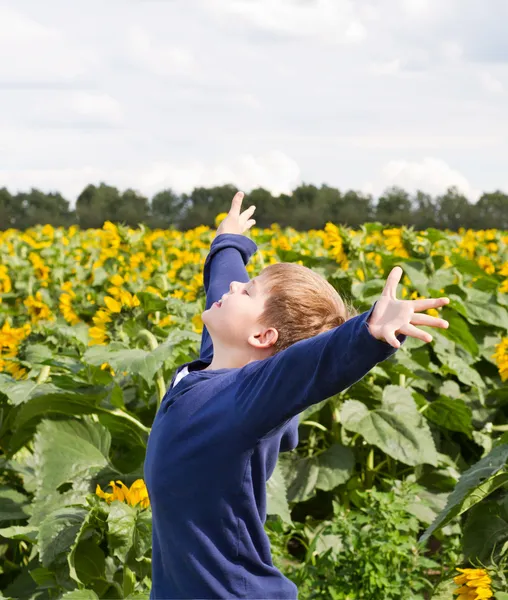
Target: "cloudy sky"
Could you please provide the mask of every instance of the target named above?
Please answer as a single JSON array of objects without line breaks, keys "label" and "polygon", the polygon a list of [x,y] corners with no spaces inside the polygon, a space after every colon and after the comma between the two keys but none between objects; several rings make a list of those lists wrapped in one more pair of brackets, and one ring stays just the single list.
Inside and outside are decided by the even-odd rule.
[{"label": "cloudy sky", "polygon": [[0,0],[0,184],[13,192],[33,187],[60,191],[72,202],[86,184],[104,181],[122,188],[132,187],[148,195],[167,187],[186,192],[199,185],[207,186],[231,183],[247,191],[261,185],[275,193],[288,192],[301,182],[379,193],[391,184],[438,194],[454,184],[475,201],[481,191],[508,188],[508,0],[86,0]]}]

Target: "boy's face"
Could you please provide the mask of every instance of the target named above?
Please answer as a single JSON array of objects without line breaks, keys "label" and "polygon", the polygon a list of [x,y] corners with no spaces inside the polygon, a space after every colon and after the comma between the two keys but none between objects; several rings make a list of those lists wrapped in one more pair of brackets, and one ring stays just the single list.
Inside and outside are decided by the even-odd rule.
[{"label": "boy's face", "polygon": [[223,295],[220,307],[216,303],[202,313],[202,319],[210,334],[213,341],[218,342],[223,346],[235,348],[245,348],[246,344],[257,345],[252,337],[262,332],[265,328],[257,322],[263,312],[267,296],[263,291],[263,276],[258,276],[246,283],[233,281],[230,285],[230,291]]}]

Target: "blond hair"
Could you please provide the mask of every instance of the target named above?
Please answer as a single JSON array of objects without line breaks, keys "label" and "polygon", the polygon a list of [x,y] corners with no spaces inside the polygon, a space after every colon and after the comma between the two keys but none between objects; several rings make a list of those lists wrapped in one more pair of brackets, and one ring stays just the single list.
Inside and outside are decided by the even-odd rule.
[{"label": "blond hair", "polygon": [[301,340],[309,338],[341,325],[347,320],[356,314],[355,309],[344,302],[337,290],[323,277],[309,268],[298,264],[281,262],[267,266],[262,271],[264,292],[268,295],[263,312],[258,321],[266,327],[274,327],[280,335],[273,348],[274,355]]}]

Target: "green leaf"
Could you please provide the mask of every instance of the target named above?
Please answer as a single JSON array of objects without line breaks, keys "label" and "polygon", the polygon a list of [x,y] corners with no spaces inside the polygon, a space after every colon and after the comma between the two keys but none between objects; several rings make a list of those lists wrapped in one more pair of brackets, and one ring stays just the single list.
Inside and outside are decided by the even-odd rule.
[{"label": "green leaf", "polygon": [[469,435],[472,431],[472,414],[470,408],[465,404],[463,400],[441,397],[428,404],[424,414],[426,418],[440,426],[453,431],[463,432]]},{"label": "green leaf", "polygon": [[30,503],[27,496],[5,485],[0,485],[0,521],[21,520],[27,519],[30,515]]},{"label": "green leaf", "polygon": [[154,294],[149,292],[139,292],[136,294],[145,313],[149,313],[157,311],[165,311],[167,307],[167,303],[165,300]]},{"label": "green leaf", "polygon": [[434,334],[435,340],[433,345],[433,349],[442,364],[441,373],[450,373],[457,376],[460,381],[468,386],[482,389],[485,388],[485,383],[477,371],[471,367],[461,358],[455,352],[455,345],[436,331]]},{"label": "green leaf", "polygon": [[96,541],[90,539],[95,535],[101,535],[107,530],[105,510],[98,506],[93,506],[89,511],[81,525],[74,542],[67,556],[67,560],[69,567],[69,574],[71,578],[78,583],[88,584],[92,578],[105,578],[105,559],[104,554],[101,550],[102,559],[93,549],[91,552],[94,562],[100,566],[101,574],[90,578],[90,572],[86,568],[82,555],[85,542],[90,542],[96,547],[98,547]]},{"label": "green leaf", "polygon": [[422,488],[416,495],[413,500],[406,505],[407,512],[414,515],[418,520],[427,525],[431,524],[439,513],[444,507],[446,503],[447,494],[443,493],[434,493]]},{"label": "green leaf", "polygon": [[457,588],[452,579],[447,581],[441,582],[433,593],[431,600],[450,600],[454,598],[453,593]]},{"label": "green leaf", "polygon": [[464,529],[463,542],[463,547],[465,558],[471,561],[485,561],[489,559],[493,548],[495,545],[500,549],[502,543],[508,539],[508,521],[499,504],[492,502],[485,502],[480,505],[476,505],[470,512]]},{"label": "green leaf", "polygon": [[77,590],[74,590],[70,592],[65,593],[61,598],[61,600],[99,600],[99,597],[94,591],[85,589],[81,589]]},{"label": "green leaf", "polygon": [[454,283],[456,277],[456,273],[455,269],[445,268],[441,268],[436,271],[432,276],[429,281],[428,286],[429,290],[439,291]]},{"label": "green leaf", "polygon": [[53,491],[65,483],[72,483],[78,480],[89,480],[96,474],[109,465],[108,457],[111,441],[110,433],[104,426],[89,420],[71,420],[67,421],[44,421],[40,424],[35,437],[34,451],[38,464],[38,470],[37,477],[39,485],[38,495],[42,495],[46,491]]},{"label": "green leaf", "polygon": [[401,267],[410,280],[415,290],[422,295],[428,295],[428,279],[425,273],[425,264],[421,261],[408,261],[399,263]]},{"label": "green leaf", "polygon": [[103,285],[107,280],[109,276],[106,270],[102,267],[98,267],[92,270],[93,275],[92,286],[95,287],[99,287]]},{"label": "green leaf", "polygon": [[37,536],[38,528],[30,526],[13,526],[9,527],[0,529],[0,536],[10,539],[21,540],[34,544],[37,540]]},{"label": "green leaf", "polygon": [[35,582],[36,582],[39,589],[43,589],[54,588],[58,586],[54,573],[49,569],[41,567],[30,571],[30,575]]},{"label": "green leaf", "polygon": [[361,434],[367,442],[380,448],[387,454],[399,461],[412,466],[426,463],[437,466],[437,456],[434,442],[427,423],[417,409],[410,390],[396,386],[387,386],[384,391],[382,405],[379,409],[370,410],[362,403],[355,400],[349,400],[344,403],[341,410],[341,422],[345,429]]},{"label": "green leaf", "polygon": [[153,384],[155,374],[161,368],[164,363],[171,355],[174,349],[175,341],[175,336],[172,336],[162,344],[152,351],[147,351],[139,348],[131,349],[123,349],[111,350],[112,346],[96,346],[88,349],[85,353],[84,358],[85,362],[99,367],[103,362],[108,362],[116,372],[127,372],[133,374],[138,374],[149,384]]},{"label": "green leaf", "polygon": [[350,449],[340,444],[335,444],[317,456],[302,458],[295,458],[291,468],[287,470],[288,497],[291,502],[300,502],[308,499],[314,495],[316,489],[328,491],[347,481],[350,477],[354,466],[354,454]]},{"label": "green leaf", "polygon": [[273,472],[267,483],[266,489],[267,493],[267,514],[272,515],[279,515],[285,523],[292,523],[287,496],[287,490],[281,467],[278,461]]},{"label": "green leaf", "polygon": [[39,528],[38,545],[41,560],[43,567],[48,567],[62,554],[66,553],[72,546],[87,515],[87,510],[83,508],[73,507],[64,507],[50,513],[42,522]]},{"label": "green leaf", "polygon": [[485,304],[477,304],[473,302],[468,302],[466,306],[469,320],[474,323],[482,323],[491,326],[497,327],[508,330],[508,311],[503,307],[496,305],[493,301]]},{"label": "green leaf", "polygon": [[445,380],[438,390],[440,394],[449,398],[456,399],[461,396],[461,392],[460,387],[455,381],[451,380]]},{"label": "green leaf", "polygon": [[139,374],[148,384],[152,383],[156,372],[163,365],[163,360],[156,360],[152,353],[142,349],[127,349],[112,351],[108,350],[108,347],[96,346],[86,350],[84,357],[84,361],[95,366],[99,366],[105,362],[109,363],[115,372],[127,372],[133,374]]},{"label": "green leaf", "polygon": [[352,295],[356,298],[360,300],[367,300],[371,298],[377,298],[380,294],[383,289],[385,284],[384,280],[378,279],[372,279],[364,283],[358,282],[354,282],[352,285]]},{"label": "green leaf", "polygon": [[[485,483],[489,483],[490,479],[501,469],[503,468],[508,458],[508,444],[503,444],[494,448],[489,454],[473,465],[462,474],[455,488],[451,493],[449,497],[445,508],[427,530],[423,534],[420,541],[425,543],[435,531],[472,506],[471,502],[467,504],[467,508],[462,509],[469,495],[474,494],[478,487]],[[490,492],[484,493],[481,492],[472,498],[484,498]]]},{"label": "green leaf", "polygon": [[46,384],[39,385],[34,380],[16,381],[9,377],[0,375],[0,392],[6,395],[7,397],[14,406],[19,405],[25,402],[30,398],[34,396],[38,393],[43,394],[49,392],[59,391],[55,386]]},{"label": "green leaf", "polygon": [[74,568],[78,579],[87,586],[97,579],[105,579],[106,575],[106,570],[105,555],[101,548],[97,545],[96,541],[89,539],[78,543],[74,553]]},{"label": "green leaf", "polygon": [[26,401],[20,409],[15,421],[15,429],[23,428],[29,421],[51,414],[58,414],[71,416],[93,412],[103,397],[108,393],[104,390],[95,394],[79,393],[59,389],[57,393],[42,394],[32,397]]},{"label": "green leaf", "polygon": [[26,361],[32,365],[40,364],[47,360],[51,359],[53,355],[52,351],[44,344],[31,344],[27,349],[25,355]]},{"label": "green leaf", "polygon": [[310,416],[320,411],[327,404],[332,401],[333,397],[330,397],[316,404],[310,406],[300,413],[299,418],[300,423],[305,420],[309,419]]},{"label": "green leaf", "polygon": [[466,273],[469,275],[484,278],[482,277],[486,277],[486,272],[478,265],[476,261],[466,258],[457,253],[451,253],[449,257],[451,261],[457,268],[459,272]]},{"label": "green leaf", "polygon": [[467,324],[466,320],[455,311],[446,307],[444,307],[441,312],[441,317],[447,320],[450,323],[448,329],[439,330],[442,335],[456,342],[473,356],[477,356],[479,352],[479,347]]},{"label": "green leaf", "polygon": [[151,546],[152,525],[151,520],[151,512],[146,510],[142,511],[125,503],[114,501],[111,505],[108,520],[108,541],[110,552],[124,563],[131,549],[137,558],[142,557]]}]

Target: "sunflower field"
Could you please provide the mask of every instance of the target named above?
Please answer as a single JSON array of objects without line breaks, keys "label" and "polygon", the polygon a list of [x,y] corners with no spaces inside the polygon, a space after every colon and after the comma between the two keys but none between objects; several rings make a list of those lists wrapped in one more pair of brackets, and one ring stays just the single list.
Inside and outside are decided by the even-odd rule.
[{"label": "sunflower field", "polygon": [[[276,565],[299,586],[301,598],[352,599],[508,598],[508,232],[496,230],[448,232],[385,227],[373,222],[355,230],[328,223],[324,229],[301,233],[291,228],[252,229],[249,234],[259,247],[246,269],[252,278],[271,262],[296,262],[318,271],[361,311],[368,309],[380,294],[390,268],[399,264],[404,271],[399,298],[448,296],[452,302],[440,312],[451,323],[447,330],[434,330],[431,345],[409,338],[400,351],[348,390],[301,413],[298,450],[282,455],[268,484],[269,516],[266,525]],[[142,475],[145,450],[152,421],[176,366],[198,357],[205,299],[202,270],[215,231],[205,226],[188,231],[133,229],[106,222],[102,229],[54,228],[48,225],[0,234],[0,597],[38,599],[148,598],[151,581],[151,511]]]}]

